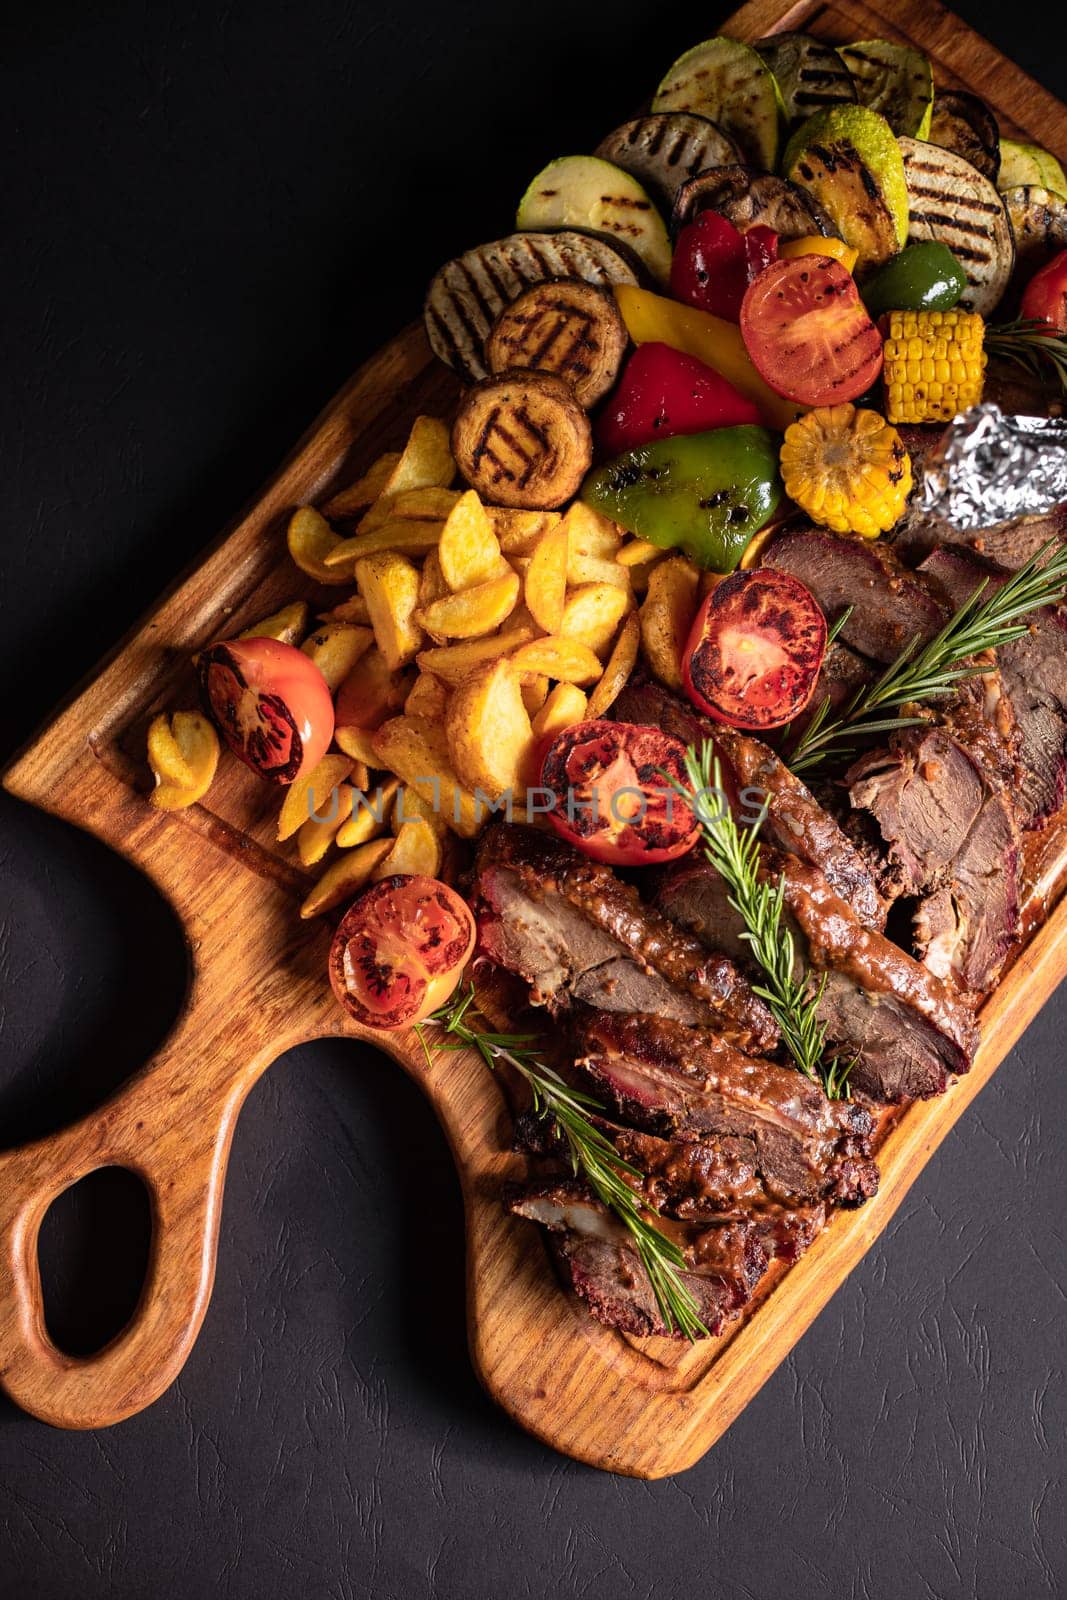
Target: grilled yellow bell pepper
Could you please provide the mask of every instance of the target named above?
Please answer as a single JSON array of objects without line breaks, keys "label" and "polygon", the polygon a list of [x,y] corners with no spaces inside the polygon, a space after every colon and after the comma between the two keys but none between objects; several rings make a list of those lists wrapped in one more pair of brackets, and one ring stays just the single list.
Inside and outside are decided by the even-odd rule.
[{"label": "grilled yellow bell pepper", "polygon": [[779,258],[790,259],[813,254],[827,256],[837,260],[851,273],[858,258],[858,251],[837,237],[820,236],[804,236],[779,243],[778,251]]}]

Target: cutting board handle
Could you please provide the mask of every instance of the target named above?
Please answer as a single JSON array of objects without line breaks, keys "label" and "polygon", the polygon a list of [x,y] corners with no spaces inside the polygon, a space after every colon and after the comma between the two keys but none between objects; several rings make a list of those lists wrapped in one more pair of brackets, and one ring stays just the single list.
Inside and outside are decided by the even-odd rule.
[{"label": "cutting board handle", "polygon": [[[249,1087],[285,1045],[267,1047],[245,1060],[228,1059],[226,1037],[204,1038],[191,1009],[159,1054],[103,1107],[63,1131],[0,1156],[0,1384],[20,1407],[55,1426],[86,1429],[117,1423],[151,1403],[175,1379],[188,1356],[205,1315],[213,1283],[222,1195],[233,1126]],[[88,1174],[106,1166],[121,1166],[142,1178],[150,1199],[152,1238],[147,1273],[138,1305],[125,1329],[99,1352],[79,1358],[60,1351],[47,1333],[37,1249],[40,1224],[56,1197]]]}]

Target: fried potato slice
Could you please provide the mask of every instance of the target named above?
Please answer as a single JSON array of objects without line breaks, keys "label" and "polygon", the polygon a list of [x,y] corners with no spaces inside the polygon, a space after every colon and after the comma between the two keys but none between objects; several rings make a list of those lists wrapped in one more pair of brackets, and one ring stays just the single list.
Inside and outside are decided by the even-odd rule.
[{"label": "fried potato slice", "polygon": [[369,882],[374,869],[392,848],[393,840],[389,837],[379,837],[346,852],[324,872],[299,909],[301,918],[306,919],[322,914],[352,898]]},{"label": "fried potato slice", "polygon": [[535,740],[539,741],[588,718],[587,697],[581,689],[570,683],[558,683],[553,687],[540,710],[533,720],[532,727]]},{"label": "fried potato slice", "polygon": [[444,720],[448,702],[448,689],[442,679],[431,673],[420,672],[404,704],[404,710],[406,715],[418,715]]},{"label": "fried potato slice", "polygon": [[442,574],[450,590],[454,592],[474,587],[507,573],[507,565],[487,514],[475,490],[468,490],[456,502],[442,530],[437,552]]},{"label": "fried potato slice", "polygon": [[625,686],[636,662],[641,638],[641,625],[638,613],[634,610],[626,618],[604,669],[603,675],[589,696],[586,716],[591,720],[603,718]]},{"label": "fried potato slice", "polygon": [[485,506],[486,512],[505,557],[531,555],[545,533],[561,521],[562,514],[557,511],[529,510],[492,506]]},{"label": "fried potato slice", "polygon": [[554,635],[533,640],[521,646],[509,658],[516,671],[542,673],[555,681],[576,684],[596,683],[602,672],[602,665],[595,653],[585,644],[575,639]]},{"label": "fried potato slice", "polygon": [[629,539],[620,546],[615,558],[617,563],[629,567],[643,564],[664,553],[663,548],[647,540],[634,537]]},{"label": "fried potato slice", "polygon": [[336,842],[339,848],[348,849],[353,848],[381,835],[386,831],[391,810],[399,785],[396,777],[390,777],[379,783],[373,790],[354,791],[351,815],[341,825],[336,835]]},{"label": "fried potato slice", "polygon": [[269,638],[294,646],[299,644],[307,629],[309,616],[309,606],[304,600],[290,603],[242,632],[239,638]]},{"label": "fried potato slice", "polygon": [[548,635],[563,631],[561,627],[566,597],[569,537],[565,521],[561,521],[544,533],[530,555],[524,583],[524,601],[533,618]]},{"label": "fried potato slice", "polygon": [[699,602],[700,571],[689,559],[679,555],[658,564],[651,573],[646,597],[640,609],[641,644],[645,658],[653,674],[669,688],[678,691],[682,689],[681,662]]},{"label": "fried potato slice", "polygon": [[523,702],[528,714],[531,718],[539,711],[548,695],[550,684],[550,680],[543,674],[523,674],[521,681],[521,686]]},{"label": "fried potato slice", "polygon": [[439,808],[435,810],[431,796],[422,795],[415,787],[408,785],[398,785],[390,817],[390,825],[394,834],[398,833],[406,821],[416,818],[423,820],[440,836],[449,836],[448,821]]},{"label": "fried potato slice", "polygon": [[350,582],[349,573],[338,569],[328,558],[335,555],[337,549],[343,542],[320,512],[308,505],[297,509],[290,518],[287,529],[287,545],[290,556],[299,569],[319,583],[333,585]]},{"label": "fried potato slice", "polygon": [[155,718],[149,728],[147,739],[148,760],[153,772],[156,786],[149,798],[155,809],[178,810],[194,804],[205,796],[214,778],[220,754],[218,734],[209,719],[198,712],[178,711],[169,716],[162,714]]},{"label": "fried potato slice", "polygon": [[[325,558],[326,570],[350,573],[356,562],[367,556],[389,551],[397,551],[410,554],[420,554],[436,547],[444,524],[440,518],[405,518],[390,520],[381,524],[369,533],[361,533],[351,538],[337,541]],[[344,581],[351,581],[350,575]]]},{"label": "fried potato slice", "polygon": [[446,521],[463,495],[463,491],[436,487],[426,487],[406,491],[396,495],[390,507],[391,520],[415,519],[420,520],[434,519]]},{"label": "fried potato slice", "polygon": [[444,819],[448,826],[463,837],[474,837],[478,831],[481,819],[473,796],[459,780],[451,764],[447,736],[441,724],[426,718],[402,716],[387,720],[376,733],[373,740],[378,765],[389,770],[423,796]]},{"label": "fried potato slice", "polygon": [[415,680],[410,670],[400,675],[391,670],[378,646],[374,645],[361,656],[338,689],[335,699],[336,722],[335,737],[344,729],[352,727],[374,729],[389,716],[400,710]]},{"label": "fried potato slice", "polygon": [[329,622],[316,629],[304,642],[300,649],[317,665],[332,692],[336,691],[359,660],[374,644],[374,634],[371,628],[340,622]]},{"label": "fried potato slice", "polygon": [[595,583],[606,584],[630,593],[632,588],[630,570],[611,559],[579,553],[568,560],[568,584],[573,587]]},{"label": "fried potato slice", "polygon": [[510,626],[506,631],[480,639],[466,641],[460,644],[431,647],[419,653],[415,661],[421,671],[432,673],[452,687],[482,664],[510,654],[534,638],[537,631],[534,625]]},{"label": "fried potato slice", "polygon": [[476,638],[493,631],[505,621],[518,602],[520,583],[518,575],[509,569],[501,576],[446,596],[417,611],[416,620],[435,640],[442,641],[452,638],[467,639]]},{"label": "fried potato slice", "polygon": [[277,838],[281,842],[294,836],[306,820],[314,814],[325,815],[331,803],[332,791],[350,777],[354,762],[348,755],[328,754],[310,772],[299,777],[288,787],[278,815]]},{"label": "fried potato slice", "polygon": [[615,637],[620,622],[632,604],[629,592],[610,584],[594,583],[573,589],[568,596],[562,621],[557,633],[587,644],[598,656],[607,651]]},{"label": "fried potato slice", "polygon": [[355,592],[349,598],[327,611],[319,613],[319,621],[337,621],[358,624],[369,624],[369,612],[364,598]]},{"label": "fried potato slice", "polygon": [[350,485],[331,496],[320,508],[325,517],[335,519],[347,519],[374,503],[385,489],[401,458],[401,452],[393,451],[380,455],[363,476]]},{"label": "fried potato slice", "polygon": [[416,619],[418,604],[419,570],[402,555],[394,551],[364,558],[356,565],[356,576],[358,587],[366,600],[377,647],[391,671],[396,672],[413,660],[423,641],[421,629]]},{"label": "fried potato slice", "polygon": [[565,512],[564,520],[568,533],[571,558],[583,556],[614,560],[623,540],[618,525],[582,501],[576,499]]},{"label": "fried potato slice", "polygon": [[450,429],[438,418],[419,416],[415,421],[401,456],[377,498],[359,524],[359,532],[368,533],[392,519],[394,504],[400,495],[413,490],[431,488],[448,488],[455,478],[456,468],[450,445]]},{"label": "fried potato slice", "polygon": [[351,815],[355,790],[350,783],[342,783],[331,791],[322,815],[313,814],[306,818],[295,835],[300,862],[306,867],[316,865],[326,854],[343,824]]},{"label": "fried potato slice", "polygon": [[370,876],[373,882],[397,873],[421,875],[437,878],[441,863],[441,846],[437,833],[421,818],[413,818],[403,822],[393,841],[391,849],[374,867]]},{"label": "fried potato slice", "polygon": [[419,605],[424,608],[451,592],[442,572],[437,547],[428,551],[422,564],[419,589]]},{"label": "fried potato slice", "polygon": [[531,723],[523,700],[521,679],[506,657],[470,675],[452,692],[447,727],[447,739],[452,766],[461,782],[469,789],[480,792],[495,801],[508,790],[518,799],[526,757],[532,741]]},{"label": "fried potato slice", "polygon": [[335,727],[334,741],[344,753],[367,766],[377,765],[377,759],[373,747],[373,729],[354,726]]}]

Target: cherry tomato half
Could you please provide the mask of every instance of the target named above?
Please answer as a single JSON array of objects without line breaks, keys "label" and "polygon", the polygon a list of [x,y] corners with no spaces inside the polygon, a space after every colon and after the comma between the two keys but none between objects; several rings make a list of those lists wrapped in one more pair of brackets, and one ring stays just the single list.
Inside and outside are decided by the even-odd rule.
[{"label": "cherry tomato half", "polygon": [[683,683],[692,703],[715,720],[739,728],[759,730],[782,726],[805,708],[813,693],[826,650],[827,630],[825,618],[810,591],[792,575],[772,570],[740,571],[717,585],[705,599],[694,622],[683,658]]},{"label": "cherry tomato half", "polygon": [[1021,315],[1024,319],[1044,322],[1057,331],[1067,333],[1067,250],[1063,250],[1051,259],[1030,281],[1023,293],[1021,303]]},{"label": "cherry tomato half", "polygon": [[604,720],[580,722],[559,732],[548,744],[542,760],[540,783],[555,797],[549,820],[562,837],[593,859],[615,866],[651,865],[675,859],[693,848],[700,827],[691,809],[671,787],[662,773],[686,784],[684,743],[654,727]]},{"label": "cherry tomato half", "polygon": [[232,751],[247,765],[268,781],[290,785],[302,772],[311,770],[327,751],[334,732],[334,708],[330,691],[321,673],[308,656],[295,647],[267,638],[232,639],[209,647],[197,658],[197,670],[203,701]]},{"label": "cherry tomato half", "polygon": [[468,906],[452,888],[435,879],[419,875],[395,874],[362,891],[337,927],[329,954],[329,977],[338,1001],[356,1021],[375,1029],[393,1029],[418,1023],[447,1001],[458,983],[475,944],[475,920]]},{"label": "cherry tomato half", "polygon": [[781,395],[813,407],[852,400],[867,392],[880,373],[883,361],[883,341],[861,301],[857,286],[843,264],[826,255],[776,261],[758,276],[745,293],[739,321],[745,346],[759,374]]}]

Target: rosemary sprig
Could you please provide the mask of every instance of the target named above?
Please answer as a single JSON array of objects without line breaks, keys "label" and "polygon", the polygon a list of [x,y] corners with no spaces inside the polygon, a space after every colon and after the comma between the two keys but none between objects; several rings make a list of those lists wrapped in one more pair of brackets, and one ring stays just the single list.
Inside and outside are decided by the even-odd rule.
[{"label": "rosemary sprig", "polygon": [[1051,375],[1067,393],[1067,335],[1057,332],[1043,321],[1020,319],[986,329],[984,343],[987,354],[1011,361],[1041,381]]},{"label": "rosemary sprig", "polygon": [[855,735],[888,732],[922,722],[922,717],[896,715],[878,716],[879,711],[897,713],[902,706],[935,700],[959,682],[987,669],[972,659],[1026,634],[1028,614],[1062,598],[1067,586],[1067,547],[1052,539],[996,590],[986,595],[989,580],[984,578],[933,639],[923,647],[916,636],[873,684],[857,689],[838,716],[831,716],[828,697],[819,706],[786,759],[795,774],[808,773],[830,755],[852,754],[852,748],[841,742]]},{"label": "rosemary sprig", "polygon": [[724,879],[730,891],[729,902],[745,924],[741,936],[764,974],[764,982],[753,989],[766,1002],[779,1026],[785,1044],[800,1071],[823,1086],[829,1098],[847,1098],[847,1079],[852,1063],[836,1058],[826,1062],[826,1026],[818,1021],[817,1009],[826,983],[826,975],[813,987],[807,978],[794,976],[794,942],[790,930],[783,925],[784,880],[772,886],[760,873],[758,827],[741,830],[725,801],[720,764],[711,741],[705,740],[699,749],[690,744],[685,760],[689,791],[675,785],[694,808],[702,829],[702,844],[707,860]]},{"label": "rosemary sprig", "polygon": [[[492,1071],[503,1061],[521,1075],[532,1090],[534,1111],[551,1117],[567,1145],[574,1174],[583,1176],[599,1200],[619,1218],[631,1235],[667,1328],[679,1330],[691,1340],[709,1333],[699,1316],[695,1299],[678,1274],[685,1264],[680,1248],[647,1220],[647,1210],[622,1175],[640,1176],[640,1170],[622,1158],[591,1120],[590,1113],[605,1111],[595,1098],[574,1088],[542,1060],[533,1046],[535,1035],[497,1033],[474,1023],[475,1018],[487,1021],[478,1008],[472,984],[427,1018],[450,1037],[440,1049],[474,1048]],[[421,1027],[416,1029],[429,1063],[432,1059]]]}]

